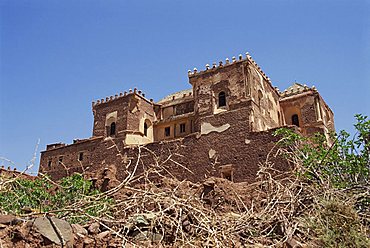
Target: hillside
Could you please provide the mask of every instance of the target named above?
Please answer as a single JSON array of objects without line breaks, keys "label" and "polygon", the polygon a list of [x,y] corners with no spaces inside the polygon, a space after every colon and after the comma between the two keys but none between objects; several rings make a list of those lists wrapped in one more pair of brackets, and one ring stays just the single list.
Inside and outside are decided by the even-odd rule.
[{"label": "hillside", "polygon": [[[304,138],[290,130],[282,129],[275,133],[282,139],[276,144],[278,153],[286,156],[287,162],[293,166],[293,170],[283,174],[275,170],[269,158],[278,154],[270,153],[265,162],[260,164],[256,182],[252,184],[236,183],[220,178],[208,178],[198,183],[177,180],[168,175],[169,168],[163,166],[165,161],[159,161],[148,168],[145,172],[128,174],[125,180],[119,182],[114,176],[115,165],[103,169],[94,181],[87,181],[82,174],[74,174],[56,183],[44,176],[31,180],[18,177],[12,178],[4,177],[0,179],[0,236],[0,247],[135,247],[235,247],[370,247],[370,186],[369,182],[370,160],[370,121],[365,117],[358,115],[356,126],[357,133],[353,138],[343,131],[331,137],[331,142],[327,143],[325,138],[319,135],[309,138]],[[139,158],[133,165],[135,173],[137,167],[141,166]]]}]

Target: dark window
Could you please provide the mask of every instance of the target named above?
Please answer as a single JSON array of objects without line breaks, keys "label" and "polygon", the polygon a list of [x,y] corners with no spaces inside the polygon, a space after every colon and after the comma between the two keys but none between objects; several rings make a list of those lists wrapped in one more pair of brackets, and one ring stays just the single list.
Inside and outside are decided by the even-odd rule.
[{"label": "dark window", "polygon": [[48,168],[50,169],[52,165],[52,161],[50,161],[52,160],[48,161]]},{"label": "dark window", "polygon": [[170,127],[166,127],[165,130],[165,135],[166,137],[170,136]]},{"label": "dark window", "polygon": [[61,164],[63,160],[63,156],[60,156],[58,162],[59,160],[60,165]]},{"label": "dark window", "polygon": [[110,135],[108,136],[114,136],[116,132],[116,123],[114,122],[112,122],[110,126]]},{"label": "dark window", "polygon": [[80,152],[79,155],[78,160],[81,161],[83,160],[83,154],[84,156],[83,152]]},{"label": "dark window", "polygon": [[295,115],[292,115],[292,124],[298,126],[299,128],[299,119],[297,114],[293,114]]},{"label": "dark window", "polygon": [[221,107],[226,106],[226,96],[225,92],[222,91],[222,93],[221,91],[218,95],[218,107]]},{"label": "dark window", "polygon": [[181,123],[180,126],[180,133],[185,133],[186,129],[186,127],[185,123]]},{"label": "dark window", "polygon": [[144,135],[147,136],[148,132],[148,127],[147,123],[144,123]]}]

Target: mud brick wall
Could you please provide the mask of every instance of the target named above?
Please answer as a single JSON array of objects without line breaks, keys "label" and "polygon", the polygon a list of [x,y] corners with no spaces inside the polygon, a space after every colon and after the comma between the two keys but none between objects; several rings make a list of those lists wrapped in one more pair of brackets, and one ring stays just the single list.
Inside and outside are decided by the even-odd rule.
[{"label": "mud brick wall", "polygon": [[127,114],[129,106],[131,96],[126,96],[120,98],[93,105],[94,122],[93,129],[93,136],[97,137],[98,136],[106,136],[106,132],[107,132],[105,124],[106,124],[106,118],[107,114],[117,111],[116,130],[127,130],[127,118],[128,118]]},{"label": "mud brick wall", "polygon": [[226,108],[230,110],[239,108],[247,101],[246,88],[246,80],[244,70],[245,72],[247,64],[246,61],[241,61],[221,67],[219,67],[215,70],[206,71],[189,76],[189,81],[193,87],[195,103],[195,111],[196,115],[201,116],[213,115],[216,108],[217,108],[218,94],[222,91],[226,93],[226,101],[227,105]]},{"label": "mud brick wall", "polygon": [[[164,165],[171,174],[180,180],[189,180],[195,182],[201,181],[210,176],[220,177],[222,166],[230,164],[233,166],[233,182],[254,182],[259,168],[259,163],[263,163],[266,159],[268,153],[272,150],[271,162],[274,163],[274,168],[283,171],[289,170],[289,164],[286,160],[279,156],[275,157],[274,143],[278,138],[272,136],[270,131],[251,133],[244,133],[244,135],[234,136],[230,141],[230,135],[231,131],[225,131],[222,133],[213,132],[206,135],[198,136],[194,135],[181,139],[173,141],[148,144],[146,147],[155,154],[160,162],[168,160]],[[156,161],[151,154],[142,149],[141,152],[142,166],[139,167],[139,171],[149,165],[154,165]],[[124,150],[128,157],[133,158],[132,164],[136,163],[136,158],[138,154],[138,149]],[[119,167],[117,173],[117,179],[122,180],[127,174],[123,168]],[[171,155],[171,160],[166,159]],[[187,170],[188,168],[192,173]],[[186,170],[182,166],[187,168]]]},{"label": "mud brick wall", "polygon": [[[167,161],[164,165],[171,174],[180,180],[186,179],[195,182],[203,180],[208,177],[212,176],[221,177],[221,167],[230,163],[234,168],[234,181],[239,182],[244,181],[253,182],[259,169],[259,163],[265,161],[267,155],[272,149],[277,138],[271,135],[272,131],[252,133],[249,132],[248,117],[248,109],[242,109],[240,110],[227,112],[219,114],[214,117],[203,117],[201,122],[211,124],[205,129],[203,128],[200,133],[194,134],[181,139],[165,142],[157,142],[144,146],[152,152],[141,149],[141,161],[138,173],[150,165],[155,165],[156,161],[152,153],[154,153],[159,162]],[[106,164],[115,163],[117,166],[117,172],[116,179],[121,180],[127,175],[126,166],[131,159],[131,170],[137,160],[138,152],[138,148],[122,149],[122,156],[116,156],[117,160],[106,160]],[[272,160],[275,164],[275,168],[282,170],[288,170],[288,165],[287,161],[280,157],[272,157]],[[106,156],[106,158],[113,158],[114,153]],[[171,160],[166,159],[171,155]],[[188,168],[192,173],[187,170]]]},{"label": "mud brick wall", "polygon": [[[64,177],[72,174],[76,172],[82,173],[84,169],[91,167],[97,162],[93,154],[103,152],[98,149],[100,149],[100,145],[103,139],[102,137],[98,137],[100,138],[95,138],[78,142],[77,143],[41,152],[40,165],[39,172],[44,174],[48,174],[53,180],[58,180]],[[79,162],[80,153],[83,153],[83,159]],[[60,158],[62,160],[60,163]]]},{"label": "mud brick wall", "polygon": [[139,131],[142,123],[142,118],[148,119],[152,122],[156,121],[156,116],[153,107],[152,103],[143,98],[142,96],[135,93],[132,93],[127,95],[110,99],[110,98],[104,102],[97,103],[93,105],[94,121],[93,136],[106,136],[106,121],[107,115],[117,111],[116,118],[116,124],[117,136],[122,136],[124,131],[128,130],[135,131]]},{"label": "mud brick wall", "polygon": [[[141,151],[138,174],[151,165],[155,165],[157,157],[159,162],[167,160],[164,165],[171,174],[180,180],[186,179],[196,182],[211,176],[221,177],[221,167],[230,163],[233,167],[234,182],[254,182],[259,167],[259,163],[265,161],[267,155],[272,149],[277,138],[271,135],[272,131],[249,133],[248,117],[249,109],[244,108],[219,114],[212,117],[205,117],[201,118],[200,132],[186,137],[170,141],[164,141],[147,144]],[[68,174],[62,165],[47,169],[47,162],[50,158],[57,162],[58,156],[63,154],[67,156],[63,160],[63,164],[68,167],[69,173],[81,172],[83,168],[93,178],[105,168],[113,165],[116,169],[115,179],[122,180],[127,176],[127,168],[129,164],[128,170],[132,170],[137,161],[139,151],[137,146],[125,147],[122,138],[110,138],[98,139],[92,142],[71,145],[53,150],[43,152],[41,161],[42,173],[48,173],[55,181]],[[275,167],[282,170],[288,169],[286,161],[279,157],[272,157]],[[77,161],[78,152],[85,148],[89,155],[81,164]],[[171,155],[171,160],[166,159]]]}]

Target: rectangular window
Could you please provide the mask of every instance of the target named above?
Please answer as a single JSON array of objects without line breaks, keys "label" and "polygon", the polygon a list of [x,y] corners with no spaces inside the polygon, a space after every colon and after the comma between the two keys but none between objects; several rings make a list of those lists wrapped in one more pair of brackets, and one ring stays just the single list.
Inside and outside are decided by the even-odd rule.
[{"label": "rectangular window", "polygon": [[185,123],[181,123],[180,126],[180,133],[185,133],[186,129],[186,127]]},{"label": "rectangular window", "polygon": [[52,161],[50,159],[48,162],[48,168],[50,169],[52,165]]},{"label": "rectangular window", "polygon": [[170,136],[170,127],[165,127],[165,135],[166,137]]},{"label": "rectangular window", "polygon": [[82,161],[83,159],[83,154],[84,156],[83,152],[80,152],[78,158],[79,161]]},{"label": "rectangular window", "polygon": [[63,156],[60,156],[58,160],[59,162],[59,164],[61,164],[63,160]]}]

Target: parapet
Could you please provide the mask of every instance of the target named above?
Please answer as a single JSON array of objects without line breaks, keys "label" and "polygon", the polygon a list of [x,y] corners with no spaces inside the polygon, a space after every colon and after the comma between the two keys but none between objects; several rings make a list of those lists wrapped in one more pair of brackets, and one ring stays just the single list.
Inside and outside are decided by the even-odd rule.
[{"label": "parapet", "polygon": [[194,67],[193,71],[189,70],[188,69],[188,74],[189,78],[192,77],[206,73],[215,71],[218,69],[222,68],[238,63],[246,61],[248,61],[255,66],[258,71],[260,72],[264,79],[271,83],[271,82],[270,78],[266,75],[257,63],[252,59],[251,55],[247,52],[244,57],[244,59],[242,54],[238,54],[238,59],[234,56],[233,55],[231,62],[229,58],[225,58],[225,64],[222,60],[218,62],[218,64],[215,62],[212,63],[212,67],[208,64],[205,65],[205,70],[198,71],[198,69]]},{"label": "parapet", "polygon": [[315,86],[309,87],[305,84],[303,85],[299,83],[294,83],[294,84],[282,92],[279,92],[280,96],[284,98],[285,97],[287,97],[300,94],[306,92],[317,92],[317,90]]},{"label": "parapet", "polygon": [[103,98],[99,100],[91,102],[93,107],[98,105],[106,103],[111,102],[118,99],[127,97],[131,95],[135,95],[139,96],[148,102],[152,103],[153,102],[145,98],[145,92],[144,94],[141,90],[137,90],[137,88],[134,88],[134,90],[130,89],[129,89],[128,93],[127,91],[121,92],[118,94],[116,94],[113,96],[106,97],[105,99]]},{"label": "parapet", "polygon": [[184,90],[177,92],[173,93],[169,95],[168,95],[156,103],[159,104],[165,104],[169,102],[172,102],[176,100],[183,100],[192,99],[193,97],[192,92],[193,94],[193,89],[186,89],[188,90]]},{"label": "parapet", "polygon": [[53,144],[48,144],[46,148],[46,150],[49,150],[61,147],[63,147],[67,144],[63,143],[55,143]]},{"label": "parapet", "polygon": [[194,71],[188,70],[188,75],[189,79],[193,77],[204,75],[204,74],[209,73],[215,72],[220,69],[223,68],[240,63],[242,63],[248,61],[261,75],[270,85],[276,92],[278,94],[279,94],[278,89],[274,87],[273,88],[272,82],[271,80],[261,68],[255,61],[247,51],[244,58],[242,54],[239,54],[237,59],[234,55],[231,60],[228,58],[225,59],[225,64],[223,61],[219,61],[219,63],[214,62],[212,63],[212,67],[208,64],[206,64],[205,69],[205,70],[200,71],[199,72],[197,68],[192,69]]}]

